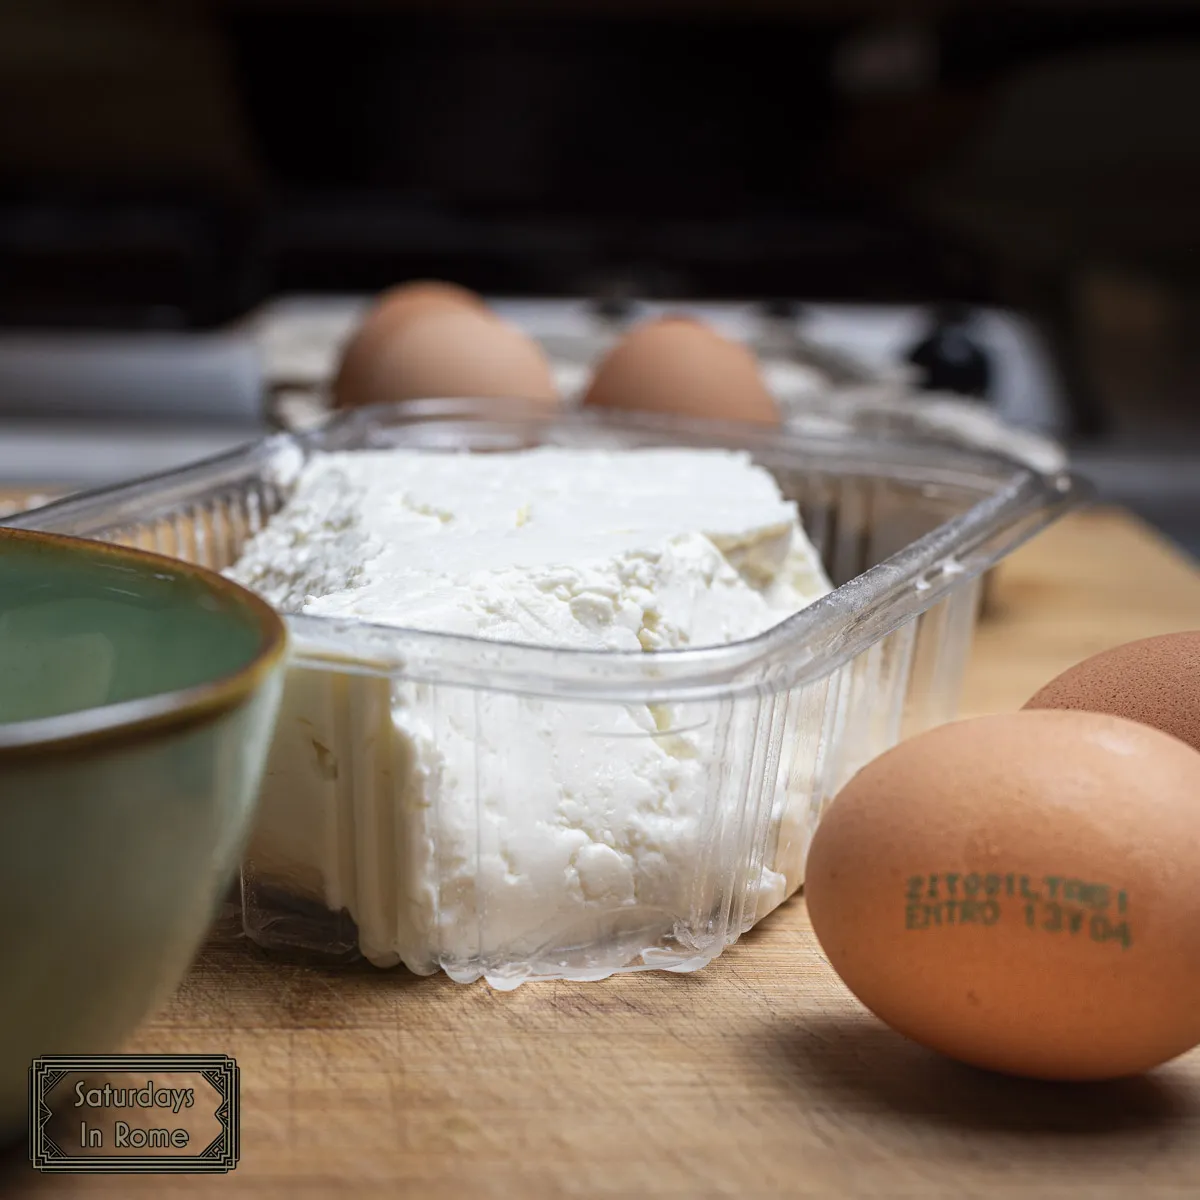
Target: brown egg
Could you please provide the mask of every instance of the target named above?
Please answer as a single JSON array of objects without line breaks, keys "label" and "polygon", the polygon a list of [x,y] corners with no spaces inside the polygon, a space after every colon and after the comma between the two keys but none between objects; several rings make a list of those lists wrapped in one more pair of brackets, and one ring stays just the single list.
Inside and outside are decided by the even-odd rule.
[{"label": "brown egg", "polygon": [[1200,630],[1154,637],[1128,643],[1096,655],[1067,670],[1038,691],[1025,708],[1080,709],[1126,717],[1168,732],[1200,751]]},{"label": "brown egg", "polygon": [[334,407],[351,407],[375,402],[367,397],[372,393],[378,360],[389,342],[404,325],[420,315],[431,312],[468,311],[490,316],[490,312],[479,295],[455,285],[438,281],[415,281],[392,288],[381,294],[344,348],[333,388]]},{"label": "brown egg", "polygon": [[633,330],[608,353],[595,372],[584,399],[585,405],[616,409],[674,414],[712,420],[729,420],[778,426],[780,419],[776,404],[761,376],[755,356],[746,347],[725,338],[698,321],[673,317],[651,321]]},{"label": "brown egg", "polygon": [[816,832],[807,863],[805,890],[813,927],[829,962],[860,1000],[895,1031],[976,1067],[1053,1080],[1091,1080],[1137,1074],[1200,1044],[1200,753],[1157,729],[1109,715],[1057,710],[1026,710],[943,725],[898,745],[863,768],[833,801]]},{"label": "brown egg", "polygon": [[477,293],[452,283],[435,280],[419,280],[406,283],[386,290],[378,296],[375,311],[387,311],[391,316],[433,308],[467,308],[488,312],[486,304]]},{"label": "brown egg", "polygon": [[492,314],[461,307],[420,310],[394,326],[374,343],[371,356],[360,364],[341,401],[345,405],[362,405],[418,399],[512,397],[556,405],[559,398],[549,362],[533,340]]}]

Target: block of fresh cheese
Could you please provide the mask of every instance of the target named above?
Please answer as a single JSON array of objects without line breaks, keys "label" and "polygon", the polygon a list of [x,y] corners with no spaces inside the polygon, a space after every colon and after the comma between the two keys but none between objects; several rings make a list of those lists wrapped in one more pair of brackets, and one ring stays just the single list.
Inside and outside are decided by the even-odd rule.
[{"label": "block of fresh cheese", "polygon": [[[487,964],[543,964],[567,947],[644,939],[703,915],[730,880],[755,869],[753,915],[762,916],[798,887],[806,848],[811,763],[819,737],[801,703],[770,705],[757,697],[669,704],[563,701],[305,665],[302,658],[290,671],[248,860],[258,880],[353,917],[362,953],[375,964],[476,978]],[[229,574],[285,611],[544,647],[641,652],[723,645],[760,634],[828,592],[831,585],[797,515],[771,475],[742,452],[692,449],[582,449],[548,446],[510,453],[454,453],[392,449],[317,454],[302,467],[288,502],[248,544]],[[733,860],[750,852],[736,812],[770,741],[805,766],[773,772],[767,805],[776,861],[758,865]],[[699,861],[716,847],[730,862]]]}]

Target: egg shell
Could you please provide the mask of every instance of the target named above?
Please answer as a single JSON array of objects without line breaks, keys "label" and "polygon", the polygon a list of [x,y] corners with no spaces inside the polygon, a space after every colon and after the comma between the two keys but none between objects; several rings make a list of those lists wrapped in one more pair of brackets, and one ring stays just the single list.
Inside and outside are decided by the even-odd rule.
[{"label": "egg shell", "polygon": [[470,311],[482,316],[491,315],[480,296],[457,285],[436,281],[414,281],[388,290],[380,295],[343,348],[332,391],[335,408],[344,408],[373,403],[378,361],[385,354],[388,344],[406,324],[415,318],[431,312]]},{"label": "egg shell", "polygon": [[430,308],[466,308],[484,312],[489,311],[482,297],[476,293],[457,284],[439,280],[416,280],[390,288],[379,295],[375,307],[376,312],[386,312],[391,316]]},{"label": "egg shell", "polygon": [[779,410],[763,379],[755,356],[743,345],[725,338],[694,319],[670,317],[650,321],[629,332],[598,365],[584,398],[584,405],[624,410],[665,413],[711,420],[726,420],[772,425],[780,424]]},{"label": "egg shell", "polygon": [[1116,716],[1062,710],[1024,710],[947,724],[902,743],[859,771],[830,805],[812,840],[804,889],[814,930],[831,965],[861,1002],[899,1033],[967,1064],[1011,1074],[1069,1082],[1138,1074],[1200,1043],[1200,754],[1167,734]]},{"label": "egg shell", "polygon": [[1064,672],[1038,691],[1024,707],[1086,710],[1127,717],[1169,733],[1200,751],[1200,630],[1158,636],[1127,643],[1091,657]]},{"label": "egg shell", "polygon": [[519,398],[554,405],[559,401],[551,366],[538,345],[517,329],[489,313],[456,307],[419,311],[387,332],[374,346],[372,356],[355,374],[352,401],[355,405],[442,398]]}]

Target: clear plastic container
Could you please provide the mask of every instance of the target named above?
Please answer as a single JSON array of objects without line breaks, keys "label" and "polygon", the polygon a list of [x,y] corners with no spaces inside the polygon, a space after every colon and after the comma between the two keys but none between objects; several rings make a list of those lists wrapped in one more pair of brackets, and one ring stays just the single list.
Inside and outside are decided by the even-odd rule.
[{"label": "clear plastic container", "polygon": [[[975,623],[981,573],[1080,499],[1080,485],[1066,473],[1042,474],[1008,458],[939,444],[869,435],[784,432],[590,412],[548,417],[520,404],[432,401],[349,414],[310,434],[278,434],[254,446],[168,475],[69,499],[11,519],[9,523],[142,546],[221,569],[235,561],[244,543],[284,502],[299,464],[313,451],[398,446],[483,452],[533,446],[727,446],[747,449],[794,501],[836,587],[832,593],[758,637],[726,646],[649,654],[546,649],[315,617],[289,616],[294,655],[261,800],[259,827],[243,868],[243,917],[247,934],[265,947],[347,959],[363,953],[372,960],[507,989],[531,979],[595,979],[637,969],[697,970],[801,886],[808,845],[827,802],[858,768],[905,736],[954,717]],[[632,887],[580,871],[567,896],[553,839],[527,815],[530,787],[543,779],[537,729],[559,729],[593,771],[686,759],[671,792],[648,800],[666,820],[658,845],[626,845],[636,862]],[[393,706],[417,706],[433,750],[455,744],[470,760],[451,801],[414,810],[401,782],[413,763],[413,747],[392,725]],[[655,719],[632,733],[628,716],[648,710]],[[570,782],[586,789],[589,776],[582,765]]]}]

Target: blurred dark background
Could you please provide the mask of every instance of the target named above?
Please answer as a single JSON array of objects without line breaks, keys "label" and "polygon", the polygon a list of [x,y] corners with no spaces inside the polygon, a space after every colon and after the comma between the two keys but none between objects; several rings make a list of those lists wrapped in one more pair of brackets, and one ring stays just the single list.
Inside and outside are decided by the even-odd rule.
[{"label": "blurred dark background", "polygon": [[370,291],[410,276],[441,276],[489,293],[548,296],[748,297],[927,306],[954,300],[1027,314],[1051,349],[1066,401],[1047,421],[1089,461],[1107,493],[1140,507],[1183,541],[1193,540],[1200,503],[1200,125],[1200,4],[932,0],[904,5],[855,0],[436,2],[365,0],[4,0],[0,17],[0,323],[11,330],[200,331],[219,329],[280,294]]}]

